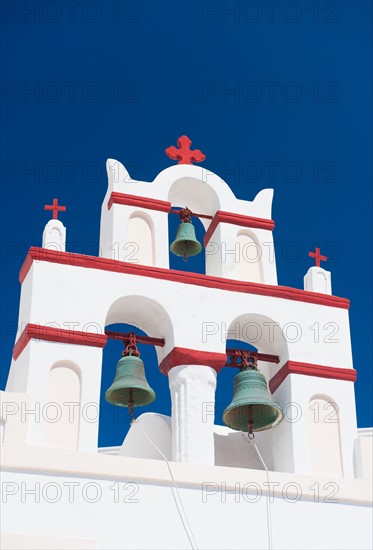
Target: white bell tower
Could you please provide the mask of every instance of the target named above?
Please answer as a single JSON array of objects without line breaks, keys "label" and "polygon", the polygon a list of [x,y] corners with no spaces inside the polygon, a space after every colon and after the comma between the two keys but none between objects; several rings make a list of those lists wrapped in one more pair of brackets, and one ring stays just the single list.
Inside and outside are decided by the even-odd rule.
[{"label": "white bell tower", "polygon": [[[354,390],[355,372],[352,359],[348,311],[349,299],[332,295],[331,274],[320,267],[321,250],[310,253],[316,263],[304,277],[304,290],[278,285],[273,240],[272,189],[262,189],[252,201],[237,199],[225,181],[214,173],[191,163],[205,159],[202,151],[190,149],[191,141],[184,135],[165,153],[179,163],[164,170],[151,182],[133,180],[119,160],[107,160],[108,188],[101,208],[100,255],[96,257],[67,252],[65,247],[66,229],[56,216],[63,210],[56,199],[46,208],[54,212],[43,233],[42,247],[31,247],[20,271],[21,292],[18,329],[6,391],[2,392],[1,421],[6,468],[30,475],[45,475],[97,480],[100,489],[113,481],[135,481],[142,490],[139,507],[126,518],[129,548],[152,548],[144,529],[134,543],[131,529],[142,513],[148,520],[150,508],[157,516],[158,533],[165,517],[174,523],[179,521],[170,492],[169,472],[172,466],[173,482],[181,483],[189,508],[207,519],[203,530],[211,534],[211,545],[200,531],[201,547],[222,547],[226,531],[219,519],[220,505],[201,507],[200,489],[206,481],[213,483],[216,491],[237,490],[237,482],[260,483],[265,498],[269,498],[268,477],[280,487],[275,490],[278,499],[285,483],[302,486],[305,502],[299,501],[299,517],[308,517],[313,484],[337,479],[346,506],[353,502],[366,503],[368,489],[360,478],[369,476],[367,439],[358,435]],[[156,345],[158,368],[168,378],[172,404],[171,416],[145,414],[132,426],[120,450],[98,450],[98,423],[103,349],[111,335],[105,327],[115,323],[136,324]],[[262,461],[248,450],[247,436],[223,426],[214,426],[215,393],[221,370],[226,367],[233,352],[226,349],[226,340],[233,337],[258,349],[254,354],[274,402],[282,409],[284,419],[276,426],[256,434],[255,439]],[[205,274],[169,269],[168,217],[175,207],[187,206],[193,217],[199,217],[205,229],[204,244],[206,252]],[[73,508],[61,508],[61,515],[71,520],[73,546],[45,546],[56,548],[121,548],[122,539],[113,522],[123,519],[123,508],[114,507],[104,498],[99,502],[100,510],[110,510],[104,536],[98,520],[86,525],[87,502],[79,503],[79,527],[72,518]],[[318,529],[327,532],[341,508],[320,509]],[[32,510],[22,526],[28,533],[41,524],[38,510]],[[279,523],[291,530],[292,514],[278,505]],[[262,521],[266,509],[250,503],[253,522]],[[186,548],[186,538],[170,533],[170,547]],[[230,533],[231,547],[244,548],[242,534]],[[256,548],[266,547],[262,528],[253,543]],[[247,519],[247,507],[236,507],[237,521]],[[324,548],[324,538],[316,543],[310,534],[313,547]],[[340,536],[346,541],[349,536],[342,523]],[[278,534],[279,547],[286,547],[286,539]],[[353,509],[356,519],[363,512]],[[59,530],[52,519],[51,528]],[[54,530],[44,536],[54,537]],[[301,547],[297,538],[294,548]],[[263,463],[270,473],[263,472]]]},{"label": "white bell tower", "polygon": [[[278,427],[260,435],[275,469],[305,474],[336,467],[341,476],[354,477],[354,446],[357,433],[353,384],[355,377],[352,362],[348,316],[349,300],[331,296],[330,273],[320,268],[320,249],[315,250],[316,267],[311,268],[305,278],[305,290],[278,286],[272,234],[274,223],[271,218],[272,190],[262,190],[252,202],[236,199],[226,183],[218,176],[191,164],[190,144],[181,138],[180,148],[170,152],[180,163],[161,172],[152,183],[134,181],[118,161],[108,160],[108,189],[102,205],[100,258],[64,253],[65,229],[56,216],[62,209],[55,198],[52,207],[53,215],[44,232],[42,249],[32,248],[21,271],[22,288],[20,326],[25,328],[17,340],[8,386],[13,391],[29,393],[31,403],[46,403],[67,391],[63,403],[79,401],[79,422],[68,423],[69,406],[65,406],[65,424],[61,421],[53,430],[43,422],[30,422],[28,440],[39,445],[48,444],[49,440],[67,441],[81,449],[94,450],[97,445],[97,423],[91,422],[99,406],[102,348],[106,342],[105,326],[115,322],[135,322],[151,335],[165,340],[165,346],[157,349],[160,370],[169,377],[172,402],[172,438],[173,460],[215,464],[213,415],[202,418],[204,403],[214,402],[218,371],[227,363],[225,344],[227,334],[238,333],[238,339],[255,345],[259,351],[276,357],[278,362],[260,363],[274,398],[285,411],[285,419]],[[206,274],[169,271],[168,215],[174,205],[181,204],[198,213],[205,228]],[[338,337],[316,338],[315,327],[326,327],[338,331]],[[76,434],[53,436],[61,428]],[[182,295],[182,308],[174,297]],[[65,319],[74,319],[73,327]]]}]

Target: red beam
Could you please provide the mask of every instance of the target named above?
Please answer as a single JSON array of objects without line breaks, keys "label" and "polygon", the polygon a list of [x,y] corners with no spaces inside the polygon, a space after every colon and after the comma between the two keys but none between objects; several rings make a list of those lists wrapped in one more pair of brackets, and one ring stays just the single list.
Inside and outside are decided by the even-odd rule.
[{"label": "red beam", "polygon": [[15,361],[18,358],[26,347],[31,339],[72,344],[89,346],[102,348],[106,346],[107,339],[107,335],[79,331],[52,327],[29,323],[28,323],[15,344],[13,350],[13,357]]},{"label": "red beam", "polygon": [[[254,352],[250,352],[250,350],[239,350],[231,348],[227,348],[226,352],[228,357],[231,357],[235,355],[235,352],[249,351],[253,356],[256,356],[258,361],[260,361],[274,363],[278,364],[280,360],[278,356],[269,354],[265,354]],[[237,367],[237,365],[232,364],[228,364],[225,366],[232,367]]]},{"label": "red beam", "polygon": [[171,203],[157,199],[153,199],[148,197],[144,197],[126,194],[116,192],[112,192],[109,199],[107,207],[109,211],[114,203],[116,204],[133,206],[166,212],[169,212],[171,207]]},{"label": "red beam", "polygon": [[259,218],[223,211],[218,210],[215,214],[205,234],[204,239],[204,246],[206,247],[210,240],[215,230],[219,223],[227,223],[243,227],[255,228],[268,230],[272,231],[274,228],[274,221],[267,219]]},{"label": "red beam", "polygon": [[[213,218],[213,216],[209,215],[200,214],[192,212],[192,214],[191,215],[195,217],[208,219],[212,220]],[[179,212],[181,211],[176,209],[172,209],[171,208],[170,213],[177,214],[181,213]]]},{"label": "red beam", "polygon": [[[152,337],[136,335],[135,334],[137,343],[153,345],[157,346],[164,347],[165,343],[164,339]],[[105,330],[105,333],[108,338],[118,340],[125,341],[129,340],[129,332],[128,334],[117,332]]]},{"label": "red beam", "polygon": [[342,368],[292,361],[287,361],[272,378],[269,382],[269,387],[272,394],[273,394],[289,374],[298,374],[310,376],[355,382],[356,378],[356,372],[354,369],[346,368]]},{"label": "red beam", "polygon": [[115,273],[122,273],[165,280],[170,280],[181,283],[220,289],[226,291],[245,293],[267,296],[345,309],[349,309],[350,301],[344,298],[288,287],[234,280],[202,274],[136,264],[105,258],[67,252],[63,252],[35,247],[31,247],[20,270],[19,279],[22,284],[34,262],[50,262],[64,265],[109,271]]}]

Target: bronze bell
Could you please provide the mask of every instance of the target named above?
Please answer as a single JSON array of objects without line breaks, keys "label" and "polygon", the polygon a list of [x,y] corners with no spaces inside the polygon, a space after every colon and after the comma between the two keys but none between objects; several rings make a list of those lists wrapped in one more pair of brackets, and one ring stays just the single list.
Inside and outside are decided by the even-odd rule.
[{"label": "bronze bell", "polygon": [[202,249],[201,243],[197,240],[194,227],[191,221],[192,212],[187,208],[181,210],[179,214],[181,221],[178,227],[176,238],[172,243],[170,247],[170,251],[177,256],[183,257],[185,261],[190,257],[194,256],[200,253]]},{"label": "bronze bell", "polygon": [[281,409],[272,399],[269,393],[265,377],[257,370],[256,361],[253,363],[244,363],[240,372],[234,377],[234,395],[231,403],[225,410],[223,414],[223,420],[226,425],[232,429],[250,433],[265,430],[271,428],[280,422],[283,418],[283,414]]},{"label": "bronze bell", "polygon": [[119,406],[128,407],[131,414],[135,406],[144,406],[154,401],[156,397],[155,393],[146,380],[145,374],[144,363],[140,358],[136,345],[134,344],[135,340],[132,340],[132,344],[127,346],[122,358],[118,362],[116,369],[116,374],[113,383],[107,390],[105,394],[105,399],[110,403]]}]

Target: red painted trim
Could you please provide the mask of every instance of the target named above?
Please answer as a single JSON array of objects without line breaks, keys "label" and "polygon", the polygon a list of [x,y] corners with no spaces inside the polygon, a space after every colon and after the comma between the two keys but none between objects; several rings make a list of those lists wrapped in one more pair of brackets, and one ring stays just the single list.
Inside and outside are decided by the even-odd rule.
[{"label": "red painted trim", "polygon": [[[162,338],[158,338],[138,335],[136,333],[136,342],[139,343],[164,347],[166,341]],[[113,339],[121,341],[127,344],[129,341],[129,333],[123,333],[106,330],[105,329],[105,333],[109,339]]]},{"label": "red painted trim", "polygon": [[128,205],[133,206],[166,212],[170,212],[171,208],[171,203],[166,201],[159,200],[146,197],[137,196],[115,192],[112,192],[108,202],[108,210],[115,204]]},{"label": "red painted trim", "polygon": [[181,365],[198,365],[209,366],[213,368],[218,372],[225,366],[227,358],[225,354],[211,352],[207,352],[199,350],[193,350],[179,347],[175,347],[162,361],[159,366],[160,369],[163,374],[167,375],[173,367]]},{"label": "red painted trim", "polygon": [[19,274],[19,280],[21,284],[22,284],[32,266],[34,260],[34,256],[31,252],[32,249],[37,247],[31,247],[28,252],[22,265]]},{"label": "red painted trim", "polygon": [[344,298],[287,287],[270,285],[227,279],[196,273],[180,271],[150,266],[146,266],[105,258],[58,251],[34,247],[31,247],[20,272],[20,282],[22,283],[33,261],[37,262],[44,261],[65,265],[88,268],[147,277],[212,288],[216,288],[229,291],[267,296],[345,309],[349,309],[350,301]]},{"label": "red painted trim", "polygon": [[[278,364],[280,361],[279,356],[274,355],[270,354],[264,354],[256,352],[252,352],[252,355],[256,357],[258,361],[269,362]],[[232,348],[226,348],[227,356],[230,357],[234,357],[236,352],[246,351]],[[229,363],[225,366],[232,368],[237,368],[237,366],[233,361],[233,363]]]},{"label": "red painted trim", "polygon": [[274,393],[276,390],[286,378],[290,374],[299,374],[324,378],[328,378],[355,382],[356,378],[356,371],[353,369],[341,368],[291,361],[287,361],[274,376],[269,382],[269,386],[271,393]]},{"label": "red painted trim", "polygon": [[228,223],[236,225],[243,227],[248,227],[253,228],[264,229],[272,231],[275,225],[273,220],[266,219],[247,216],[239,214],[223,211],[217,211],[210,224],[204,238],[204,242],[205,248],[219,223]]},{"label": "red painted trim", "polygon": [[44,340],[44,341],[66,343],[102,348],[106,345],[107,339],[107,335],[72,330],[52,327],[28,323],[15,344],[13,350],[13,358],[16,360],[23,351],[31,339]]}]

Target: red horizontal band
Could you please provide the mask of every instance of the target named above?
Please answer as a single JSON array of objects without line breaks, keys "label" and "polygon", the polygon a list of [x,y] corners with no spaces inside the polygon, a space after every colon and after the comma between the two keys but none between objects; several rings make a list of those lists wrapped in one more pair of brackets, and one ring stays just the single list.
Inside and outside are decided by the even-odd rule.
[{"label": "red horizontal band", "polygon": [[20,283],[24,280],[33,262],[45,261],[60,264],[134,275],[147,277],[212,288],[216,288],[229,291],[267,296],[345,309],[349,309],[350,301],[344,298],[289,287],[269,285],[222,278],[197,273],[180,271],[136,264],[105,258],[52,250],[35,247],[31,247],[20,271]]},{"label": "red horizontal band", "polygon": [[[138,335],[137,335],[136,333],[136,342],[141,343],[163,347],[164,347],[166,341],[162,338],[158,338]],[[113,339],[121,341],[127,345],[129,341],[129,333],[125,334],[126,333],[117,332],[113,331],[105,330],[105,333],[109,339]]]},{"label": "red horizontal band", "polygon": [[199,365],[212,367],[214,369],[218,372],[225,366],[227,359],[225,354],[195,350],[177,347],[175,347],[162,361],[159,366],[161,372],[166,375],[173,367],[181,365]]},{"label": "red horizontal band", "polygon": [[356,379],[356,370],[353,369],[341,368],[292,361],[287,361],[269,382],[269,386],[271,393],[274,393],[276,390],[286,378],[290,374],[299,374],[324,378],[328,378],[340,380],[344,380],[354,382]]},{"label": "red horizontal band", "polygon": [[15,361],[21,354],[31,339],[44,340],[44,341],[66,343],[102,348],[106,345],[107,339],[107,335],[72,330],[46,326],[28,323],[15,344],[13,350],[13,357]]},{"label": "red horizontal band", "polygon": [[110,210],[113,204],[117,204],[135,206],[155,210],[166,212],[170,212],[171,208],[171,203],[166,201],[159,200],[146,197],[137,196],[115,192],[112,192],[108,202],[108,210]]},{"label": "red horizontal band", "polygon": [[271,232],[274,228],[274,221],[268,219],[252,217],[234,213],[222,211],[217,211],[210,224],[204,238],[204,242],[205,248],[219,223],[227,223],[237,225],[242,227],[246,227],[270,230]]},{"label": "red horizontal band", "polygon": [[[258,361],[269,362],[278,364],[280,361],[279,356],[270,354],[265,354],[256,352],[252,352],[254,357],[256,357]],[[238,350],[231,348],[227,348],[226,350],[228,358],[229,357],[233,357],[235,356],[237,351],[246,351],[244,350]],[[231,362],[225,366],[229,367],[236,368],[237,368],[237,364]]]}]

